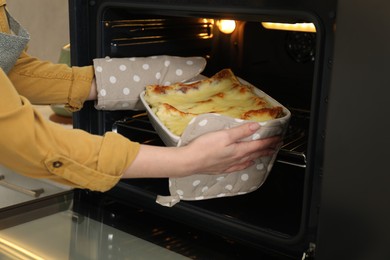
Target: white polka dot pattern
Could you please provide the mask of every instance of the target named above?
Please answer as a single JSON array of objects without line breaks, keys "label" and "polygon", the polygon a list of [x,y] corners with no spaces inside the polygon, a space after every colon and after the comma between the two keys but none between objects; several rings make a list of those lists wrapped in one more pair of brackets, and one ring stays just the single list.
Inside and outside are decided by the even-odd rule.
[{"label": "white polka dot pattern", "polygon": [[[254,164],[250,167],[244,170],[228,174],[212,175],[202,174],[193,176],[189,176],[181,178],[170,178],[170,184],[169,188],[172,195],[177,194],[181,200],[199,200],[247,194],[256,190],[264,183],[272,167],[277,154],[270,157],[263,157],[256,159]],[[245,120],[238,120],[218,114],[205,114],[196,117],[190,122],[180,139],[179,146],[183,146],[187,144],[192,140],[197,137],[208,132],[226,129],[243,124]],[[243,141],[257,140],[266,137],[284,133],[287,129],[288,119],[274,122],[269,122],[261,125],[260,129],[251,136]],[[169,197],[158,196],[157,202],[165,200],[169,200]],[[175,205],[170,201],[169,206]]]},{"label": "white polka dot pattern", "polygon": [[176,72],[177,77],[178,76],[182,76],[183,74],[183,70],[181,69],[177,69]]},{"label": "white polka dot pattern", "polygon": [[203,126],[202,127],[207,125],[208,121],[209,120],[205,119],[199,122],[199,126]]},{"label": "white polka dot pattern", "polygon": [[115,76],[110,76],[109,79],[110,83],[115,84],[117,80]]},{"label": "white polka dot pattern", "polygon": [[124,96],[125,95],[129,95],[130,93],[130,89],[128,88],[124,88],[123,91]]},{"label": "white polka dot pattern", "polygon": [[252,135],[252,140],[256,140],[260,139],[260,134],[258,133],[256,133]]},{"label": "white polka dot pattern", "polygon": [[[213,175],[205,174],[196,175],[179,178],[170,178],[170,183],[169,188],[171,196],[158,196],[156,202],[165,206],[171,207],[181,200],[200,200],[227,197],[230,196],[243,195],[257,190],[266,180],[273,166],[277,153],[271,156],[261,157],[255,160],[253,165],[244,170],[226,174]],[[204,134],[215,131],[231,128],[246,123],[246,121],[241,119],[236,119],[218,114],[203,114],[192,119],[177,142],[177,146],[185,146],[194,139]],[[252,135],[241,141],[248,141],[257,140],[276,135],[284,135],[287,129],[291,114],[284,106],[286,116],[281,118],[264,122],[259,122],[260,128]]]},{"label": "white polka dot pattern", "polygon": [[242,181],[248,181],[249,177],[249,175],[247,174],[242,174],[240,178],[241,178]]},{"label": "white polka dot pattern", "polygon": [[95,105],[96,109],[117,110],[125,110],[129,109],[140,110],[145,110],[139,99],[139,95],[145,88],[145,86],[154,84],[165,85],[169,85],[176,82],[183,82],[193,78],[203,71],[206,65],[206,60],[201,57],[181,57],[162,55],[161,56],[143,57],[117,58],[112,58],[108,57],[104,58],[94,59],[94,65],[98,94],[98,99]]},{"label": "white polka dot pattern", "polygon": [[133,77],[133,81],[136,82],[140,82],[141,78],[137,75],[134,75]]}]

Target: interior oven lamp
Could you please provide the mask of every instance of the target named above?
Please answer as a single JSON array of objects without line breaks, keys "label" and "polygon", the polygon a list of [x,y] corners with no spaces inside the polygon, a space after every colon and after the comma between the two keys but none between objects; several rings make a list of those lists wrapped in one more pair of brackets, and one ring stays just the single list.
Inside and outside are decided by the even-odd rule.
[{"label": "interior oven lamp", "polygon": [[282,30],[292,31],[307,32],[316,32],[316,29],[313,23],[283,23],[265,22],[261,22],[262,26],[267,29]]},{"label": "interior oven lamp", "polygon": [[233,20],[218,20],[216,23],[216,24],[221,32],[226,34],[230,34],[235,30],[236,26],[236,22]]}]

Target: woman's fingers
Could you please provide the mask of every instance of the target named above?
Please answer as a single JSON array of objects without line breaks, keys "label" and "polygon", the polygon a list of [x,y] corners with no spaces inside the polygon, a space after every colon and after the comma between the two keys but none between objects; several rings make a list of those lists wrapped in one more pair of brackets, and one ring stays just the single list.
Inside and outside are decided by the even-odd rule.
[{"label": "woman's fingers", "polygon": [[273,149],[277,148],[281,141],[281,136],[275,136],[263,139],[254,140],[241,142],[241,140],[254,134],[261,126],[257,123],[248,123],[243,125],[231,128],[226,130],[229,136],[231,143],[237,143],[245,149],[251,151],[255,151],[259,149],[273,148]]},{"label": "woman's fingers", "polygon": [[203,173],[216,174],[223,172],[230,172],[242,170],[250,166],[258,158],[264,156],[269,156],[275,153],[281,142],[281,136],[276,136],[257,140],[243,141],[243,139],[247,138],[254,134],[261,126],[257,123],[247,123],[247,124],[224,130],[210,133],[203,135],[191,142],[186,148],[190,150],[191,158],[198,162],[194,171]]},{"label": "woman's fingers", "polygon": [[252,153],[256,153],[257,157],[265,156],[270,155],[278,149],[279,149],[282,140],[280,136],[274,136],[263,139],[262,139],[251,141],[246,141],[240,142],[236,144],[238,149],[239,153],[242,153],[242,157],[246,156]]},{"label": "woman's fingers", "polygon": [[252,161],[248,161],[238,164],[233,165],[223,171],[223,173],[230,173],[243,170],[253,165],[254,163],[253,159]]},{"label": "woman's fingers", "polygon": [[251,135],[257,131],[260,127],[261,126],[257,123],[248,123],[240,126],[234,127],[226,130],[230,138],[232,143],[240,140]]}]

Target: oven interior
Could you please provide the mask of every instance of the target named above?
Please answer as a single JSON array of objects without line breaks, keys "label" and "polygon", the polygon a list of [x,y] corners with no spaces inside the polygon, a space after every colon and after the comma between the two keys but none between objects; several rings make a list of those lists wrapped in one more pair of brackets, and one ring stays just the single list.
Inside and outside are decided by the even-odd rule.
[{"label": "oven interior", "polygon": [[[314,240],[312,232],[316,225],[318,188],[315,183],[317,173],[313,168],[315,157],[313,152],[316,142],[317,130],[314,126],[318,116],[317,111],[319,99],[319,71],[323,67],[320,54],[323,47],[320,41],[322,37],[321,30],[313,32],[267,29],[262,26],[261,21],[290,23],[309,22],[318,26],[319,22],[310,15],[292,12],[281,15],[271,15],[266,12],[260,14],[251,12],[231,14],[215,12],[198,12],[186,10],[128,8],[111,6],[100,9],[96,24],[96,42],[90,46],[94,57],[136,57],[157,55],[200,56],[207,58],[207,65],[202,75],[211,76],[223,68],[230,68],[238,76],[258,87],[284,105],[293,113],[282,149],[279,153],[275,164],[267,180],[258,190],[245,195],[200,201],[183,201],[171,208],[162,207],[155,202],[156,195],[169,195],[168,179],[135,179],[123,180],[115,187],[103,195],[172,220],[254,246],[272,244],[293,254],[303,250]],[[145,111],[98,111],[93,108],[93,104],[88,104],[76,115],[75,126],[97,134],[102,134],[107,131],[115,131],[134,141],[155,145],[164,145],[149,122]],[[236,21],[236,27],[233,33],[225,34],[219,30],[219,22],[224,19]]]}]

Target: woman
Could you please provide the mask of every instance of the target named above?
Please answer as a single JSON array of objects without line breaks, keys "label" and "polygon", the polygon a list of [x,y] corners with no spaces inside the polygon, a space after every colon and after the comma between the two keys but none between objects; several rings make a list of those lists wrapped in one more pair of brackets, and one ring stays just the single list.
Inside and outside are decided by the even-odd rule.
[{"label": "woman", "polygon": [[220,174],[244,169],[250,166],[255,158],[273,154],[281,139],[276,137],[248,142],[240,142],[240,140],[254,133],[260,126],[254,122],[238,127],[204,135],[183,147],[158,147],[143,145],[131,141],[118,134],[109,132],[102,136],[93,135],[78,129],[67,129],[46,120],[34,110],[32,104],[53,104],[64,103],[72,112],[81,109],[85,100],[93,100],[98,97],[94,77],[94,70],[92,66],[70,68],[62,64],[54,64],[36,59],[28,55],[25,50],[29,37],[27,32],[6,12],[6,0],[0,0],[0,85],[1,92],[0,99],[0,164],[22,174],[36,178],[46,178],[70,186],[99,191],[109,190],[122,178],[180,177],[199,173]]}]

